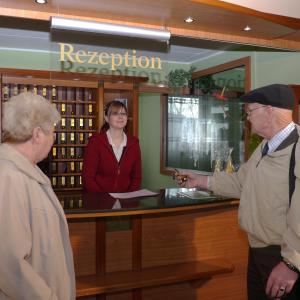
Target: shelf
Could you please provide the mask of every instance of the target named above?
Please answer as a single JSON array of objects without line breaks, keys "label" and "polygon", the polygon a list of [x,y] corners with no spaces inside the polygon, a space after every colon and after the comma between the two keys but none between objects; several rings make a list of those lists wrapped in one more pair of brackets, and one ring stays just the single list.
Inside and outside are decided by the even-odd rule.
[{"label": "shelf", "polygon": [[52,103],[63,104],[96,104],[96,101],[87,100],[89,101],[81,100],[51,100]]},{"label": "shelf", "polygon": [[60,158],[56,158],[54,159],[46,159],[47,161],[56,162],[64,162],[73,161],[75,162],[80,161],[78,162],[83,161],[83,158],[64,158],[58,159]]},{"label": "shelf", "polygon": [[64,188],[54,188],[52,189],[56,192],[71,191],[81,191],[82,189],[82,187],[69,187]]},{"label": "shelf", "polygon": [[80,119],[80,118],[87,119],[85,118],[92,119],[96,119],[96,116],[94,115],[83,115],[67,114],[61,114],[61,117],[64,118],[71,118]]},{"label": "shelf", "polygon": [[99,132],[97,130],[93,129],[55,129],[55,132],[59,133],[63,132],[66,133],[79,132],[90,133],[90,132],[93,133]]},{"label": "shelf", "polygon": [[80,172],[66,172],[64,173],[52,173],[48,174],[49,177],[53,177],[64,176],[68,177],[73,176],[80,176],[83,174]]},{"label": "shelf", "polygon": [[81,276],[76,278],[77,297],[90,296],[94,295],[114,293],[127,291],[135,289],[165,285],[183,282],[199,280],[209,280],[212,276],[232,272],[234,269],[233,265],[227,261],[221,258],[176,264],[146,268],[139,271],[126,271],[110,273],[107,273],[103,275],[98,275]]},{"label": "shelf", "polygon": [[86,147],[87,144],[85,143],[83,144],[55,144],[52,146],[59,147],[67,147],[65,146],[72,147]]}]

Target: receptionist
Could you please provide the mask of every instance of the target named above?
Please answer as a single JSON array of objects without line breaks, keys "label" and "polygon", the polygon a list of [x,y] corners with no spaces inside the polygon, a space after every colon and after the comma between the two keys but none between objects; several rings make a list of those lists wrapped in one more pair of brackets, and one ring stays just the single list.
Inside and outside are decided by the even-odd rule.
[{"label": "receptionist", "polygon": [[84,190],[88,192],[127,192],[139,190],[141,182],[141,155],[138,138],[125,134],[125,130],[128,119],[128,114],[126,106],[122,102],[114,100],[108,103],[105,108],[105,122],[99,133],[95,134],[91,137],[85,150],[83,165],[83,174],[82,172]]}]

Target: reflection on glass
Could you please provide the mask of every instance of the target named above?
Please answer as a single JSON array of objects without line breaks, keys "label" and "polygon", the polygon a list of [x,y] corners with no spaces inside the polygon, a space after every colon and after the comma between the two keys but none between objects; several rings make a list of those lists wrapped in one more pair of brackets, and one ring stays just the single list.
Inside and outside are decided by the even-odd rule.
[{"label": "reflection on glass", "polygon": [[226,101],[218,100],[213,96],[207,95],[197,96],[168,96],[168,103],[167,143],[166,163],[166,167],[174,168],[191,169],[207,172],[211,172],[215,170],[223,170],[228,159],[229,149],[233,149],[231,155],[232,165],[239,164],[244,161],[244,130],[243,109],[242,104],[236,99],[229,99]]}]

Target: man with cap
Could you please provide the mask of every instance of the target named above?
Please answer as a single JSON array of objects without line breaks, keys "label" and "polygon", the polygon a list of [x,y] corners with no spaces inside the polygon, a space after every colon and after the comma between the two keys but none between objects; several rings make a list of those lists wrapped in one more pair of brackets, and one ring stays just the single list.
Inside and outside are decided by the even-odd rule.
[{"label": "man with cap", "polygon": [[239,214],[239,223],[242,229],[247,232],[249,244],[248,271],[247,278],[249,300],[274,299],[284,299],[293,300],[300,299],[299,289],[300,250],[300,146],[297,145],[300,132],[300,127],[292,121],[292,111],[294,107],[294,94],[289,86],[281,84],[272,84],[254,90],[242,96],[240,100],[247,104],[247,118],[251,123],[253,132],[259,134],[264,139],[246,163],[242,165],[238,171],[232,174],[228,174],[224,172],[216,172],[211,176],[202,175],[189,171],[185,171],[186,181],[182,181],[178,176],[178,184],[189,188],[196,187],[208,189],[215,193],[240,199]]}]

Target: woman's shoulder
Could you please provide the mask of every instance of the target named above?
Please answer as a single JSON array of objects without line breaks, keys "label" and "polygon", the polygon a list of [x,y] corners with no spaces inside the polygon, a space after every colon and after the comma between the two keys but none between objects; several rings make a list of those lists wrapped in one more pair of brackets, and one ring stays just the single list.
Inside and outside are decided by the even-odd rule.
[{"label": "woman's shoulder", "polygon": [[126,134],[127,138],[128,145],[129,144],[139,144],[139,139],[137,137],[130,135]]},{"label": "woman's shoulder", "polygon": [[95,143],[103,143],[107,142],[107,139],[106,132],[102,132],[98,133],[94,133],[89,139],[89,144],[90,142]]}]

